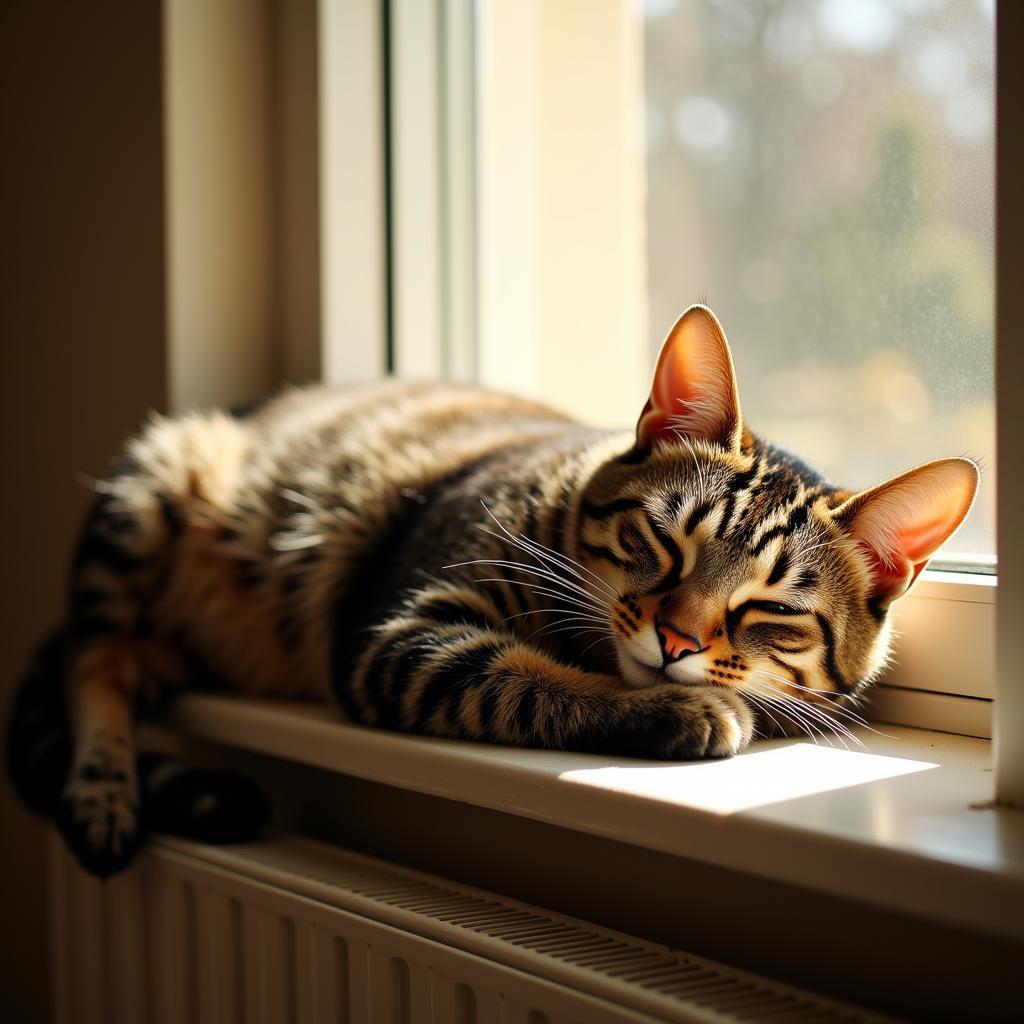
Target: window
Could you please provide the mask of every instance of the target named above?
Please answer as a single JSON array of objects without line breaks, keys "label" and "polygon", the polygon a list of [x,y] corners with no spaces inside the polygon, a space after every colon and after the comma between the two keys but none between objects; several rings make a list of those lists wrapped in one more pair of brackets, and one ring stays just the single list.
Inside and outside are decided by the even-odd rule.
[{"label": "window", "polygon": [[[478,375],[487,384],[530,393],[595,423],[630,427],[646,395],[656,347],[680,310],[703,294],[720,314],[734,346],[745,412],[754,429],[802,454],[843,485],[862,488],[935,456],[965,453],[982,459],[984,490],[971,519],[933,568],[994,570],[993,245],[994,20],[991,6],[971,0],[779,0],[769,3],[658,0],[514,4],[483,0],[476,4],[479,324]],[[906,637],[878,695],[877,715],[887,720],[988,736],[994,685],[994,579],[934,572],[896,609],[897,627]],[[972,641],[951,651],[937,640],[965,627]]]},{"label": "window", "polygon": [[[526,15],[498,2],[481,3],[481,227],[485,267],[481,369],[485,380],[530,391],[587,419],[625,427],[635,420],[662,337],[684,307],[703,296],[721,317],[734,348],[745,414],[755,430],[801,454],[845,486],[866,487],[931,458],[966,452],[988,469],[971,519],[946,548],[949,564],[992,570],[994,550],[994,22],[992,6],[972,0],[739,0],[647,0],[643,3],[528,5]],[[515,291],[515,279],[533,267],[540,280]],[[581,352],[595,348],[613,359],[581,359]],[[566,379],[578,381],[577,394],[567,394]]]},{"label": "window", "polygon": [[[675,314],[703,291],[722,315],[735,347],[746,413],[756,429],[802,452],[842,483],[863,486],[935,454],[965,452],[983,458],[986,491],[958,550],[942,553],[951,572],[930,572],[895,609],[900,641],[894,664],[874,694],[881,720],[988,736],[995,690],[995,582],[992,540],[992,180],[992,7],[977,0],[782,0],[759,4],[620,0],[447,0],[437,5],[390,0],[385,23],[374,0],[350,5],[379,34],[388,59],[331,95],[332,68],[354,67],[330,56],[330,17],[321,12],[322,177],[325,362],[330,380],[353,376],[353,341],[376,336],[347,326],[362,307],[389,325],[391,369],[421,376],[441,373],[530,394],[597,424],[631,426],[649,385],[654,346]],[[924,126],[921,144],[940,155],[909,194],[917,197],[913,243],[900,242],[923,260],[920,272],[900,263],[850,285],[877,303],[857,334],[858,301],[844,297],[839,346],[815,345],[826,305],[815,292],[827,261],[805,257],[805,235],[842,252],[840,227],[874,217],[875,244],[889,206],[871,188],[885,144],[854,146],[858,161],[832,175],[824,155],[806,190],[771,214],[782,244],[762,225],[758,253],[748,252],[736,220],[703,212],[699,191],[728,192],[722,161],[697,142],[750,148],[736,83],[721,81],[729,67],[761,103],[742,67],[757,39],[763,65],[773,69],[773,104],[785,112],[789,90],[800,111],[790,144],[814,147],[815,124],[843,155],[838,108],[849,108],[859,135],[889,138],[882,129],[896,116]],[[937,295],[944,281],[948,317],[936,336],[924,335],[929,359],[887,327],[879,309],[904,302],[909,292]],[[351,167],[330,161],[331,109],[343,112],[342,139],[355,130],[363,163],[382,139],[383,197],[351,192]],[[388,242],[387,260],[371,253],[329,208],[336,192],[354,215],[374,212]],[[673,168],[672,201],[696,208],[692,233],[679,226],[679,211],[657,211],[659,160]],[[814,402],[820,390],[838,396],[839,423],[826,424]],[[668,85],[651,86],[661,45],[668,47]],[[800,410],[771,405],[799,377]],[[383,137],[364,115],[368,103],[390,112]],[[375,289],[356,287],[349,266],[374,271]],[[853,248],[863,265],[870,231],[858,227]],[[671,40],[680,36],[691,50],[673,65]],[[833,107],[808,112],[809,94]],[[785,345],[787,316],[795,321],[793,346]],[[655,255],[655,241],[668,237],[667,257]],[[899,323],[916,326],[905,305]]]},{"label": "window", "polygon": [[800,453],[844,485],[864,487],[928,459],[968,452],[987,468],[976,509],[945,550],[961,557],[994,554],[994,5],[973,0],[782,0],[772,3],[646,0],[644,38],[647,139],[647,251],[650,340],[655,346],[681,301],[680,289],[702,287],[731,334],[746,414],[756,430]]}]

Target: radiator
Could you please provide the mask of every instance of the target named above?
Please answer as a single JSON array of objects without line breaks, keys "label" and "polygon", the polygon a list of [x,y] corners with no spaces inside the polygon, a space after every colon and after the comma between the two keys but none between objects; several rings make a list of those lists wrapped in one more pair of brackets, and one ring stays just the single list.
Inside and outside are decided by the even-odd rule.
[{"label": "radiator", "polygon": [[181,1022],[285,1022],[413,1024],[420,1022],[539,1024],[677,1021],[842,1024],[883,1020],[857,1008],[600,927],[306,839],[284,837],[239,847],[208,847],[165,838],[156,839],[129,872],[102,883],[80,872],[55,838],[52,845],[53,951],[57,1024],[177,1024]]}]

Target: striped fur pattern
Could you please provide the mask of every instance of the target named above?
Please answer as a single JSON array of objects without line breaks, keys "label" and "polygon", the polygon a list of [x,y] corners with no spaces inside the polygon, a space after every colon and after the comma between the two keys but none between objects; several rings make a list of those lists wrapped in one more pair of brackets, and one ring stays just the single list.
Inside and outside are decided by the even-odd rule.
[{"label": "striped fur pattern", "polygon": [[[850,706],[887,657],[889,601],[920,571],[889,551],[887,564],[865,548],[871,510],[793,457],[755,438],[741,424],[728,348],[711,312],[696,306],[673,328],[636,436],[589,429],[526,400],[461,387],[388,382],[354,390],[294,389],[241,418],[219,413],[153,420],[102,482],[74,562],[64,659],[74,754],[58,818],[82,864],[103,874],[127,864],[139,841],[133,710],[200,683],[252,694],[335,700],[353,722],[408,732],[526,746],[667,758],[734,755],[760,729],[823,734],[856,718]],[[948,537],[969,506],[974,484],[967,485],[939,533]]]}]

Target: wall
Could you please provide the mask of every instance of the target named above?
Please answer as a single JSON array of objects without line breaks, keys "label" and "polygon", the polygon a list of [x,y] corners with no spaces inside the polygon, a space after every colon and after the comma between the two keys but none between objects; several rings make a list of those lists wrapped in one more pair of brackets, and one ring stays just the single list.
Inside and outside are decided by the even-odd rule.
[{"label": "wall", "polygon": [[[0,700],[5,708],[34,643],[60,614],[68,553],[89,495],[77,476],[98,473],[119,439],[165,399],[163,210],[161,108],[161,4],[155,0],[79,4],[18,1],[0,6],[0,194],[4,195],[0,277],[0,435],[4,439],[0,535],[4,542],[4,613],[0,618]],[[5,1019],[26,1022],[47,1019],[45,858],[42,827],[19,807],[5,779],[0,785],[2,824],[0,899],[6,925],[0,932],[0,999]]]},{"label": "wall", "polygon": [[[0,266],[0,433],[4,441],[0,519],[7,600],[0,621],[0,705],[5,710],[35,643],[61,616],[68,556],[90,493],[79,478],[100,475],[108,458],[150,411],[204,404],[245,404],[270,392],[283,375],[298,381],[318,376],[320,364],[317,5],[314,0],[228,0],[214,5],[197,0],[95,0],[91,3],[14,1],[0,5],[0,190],[4,197]],[[21,810],[5,780],[0,785],[3,832],[0,902],[8,916],[0,937],[0,996],[7,1020],[30,1021],[48,1016],[44,830]]]}]

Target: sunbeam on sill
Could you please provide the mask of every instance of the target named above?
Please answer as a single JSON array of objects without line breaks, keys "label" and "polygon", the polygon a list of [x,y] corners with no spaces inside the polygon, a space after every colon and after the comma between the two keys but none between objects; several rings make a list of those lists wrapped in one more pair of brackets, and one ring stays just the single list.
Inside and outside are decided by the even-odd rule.
[{"label": "sunbeam on sill", "polygon": [[560,779],[609,791],[629,794],[722,815],[726,815],[798,798],[919,772],[938,767],[935,763],[816,746],[808,743],[795,743],[771,749],[752,751],[727,760],[664,765],[613,766],[571,770],[560,774]]}]

